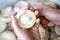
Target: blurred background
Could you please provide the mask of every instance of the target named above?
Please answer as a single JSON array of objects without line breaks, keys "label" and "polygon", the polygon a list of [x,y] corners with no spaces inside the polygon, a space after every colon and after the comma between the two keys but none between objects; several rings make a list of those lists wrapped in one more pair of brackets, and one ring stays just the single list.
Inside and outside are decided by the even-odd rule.
[{"label": "blurred background", "polygon": [[19,1],[28,1],[34,3],[41,3],[39,2],[44,3],[48,1],[49,0],[0,0],[0,10],[1,10],[9,6],[13,5]]}]

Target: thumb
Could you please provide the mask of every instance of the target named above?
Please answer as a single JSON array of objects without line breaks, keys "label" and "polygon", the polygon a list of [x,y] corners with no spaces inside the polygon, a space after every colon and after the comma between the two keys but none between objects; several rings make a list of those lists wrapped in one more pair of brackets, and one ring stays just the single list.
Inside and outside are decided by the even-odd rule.
[{"label": "thumb", "polygon": [[12,28],[13,28],[16,35],[18,36],[19,35],[19,31],[22,30],[19,26],[17,21],[15,17],[13,16],[11,16],[12,22]]},{"label": "thumb", "polygon": [[19,40],[31,40],[31,38],[29,34],[28,35],[28,31],[23,29],[19,28],[19,26],[15,17],[13,16],[11,17],[12,21],[12,28],[14,29],[15,33]]},{"label": "thumb", "polygon": [[15,31],[16,30],[20,29],[17,21],[15,17],[13,16],[11,16],[12,22],[12,27]]}]

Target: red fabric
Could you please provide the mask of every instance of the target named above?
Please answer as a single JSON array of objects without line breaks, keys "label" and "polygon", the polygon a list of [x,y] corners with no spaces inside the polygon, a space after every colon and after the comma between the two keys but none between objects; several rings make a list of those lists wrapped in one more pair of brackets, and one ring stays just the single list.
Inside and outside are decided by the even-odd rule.
[{"label": "red fabric", "polygon": [[40,17],[40,20],[43,25],[47,25],[49,21],[45,18],[44,17]]}]

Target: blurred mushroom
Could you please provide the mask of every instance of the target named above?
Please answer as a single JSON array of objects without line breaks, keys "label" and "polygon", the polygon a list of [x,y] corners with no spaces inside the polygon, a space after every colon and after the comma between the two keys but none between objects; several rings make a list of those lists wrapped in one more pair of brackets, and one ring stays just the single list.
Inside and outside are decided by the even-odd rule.
[{"label": "blurred mushroom", "polygon": [[30,28],[34,25],[36,20],[36,16],[35,16],[34,12],[33,12],[29,10],[21,10],[17,13],[16,17],[18,21],[18,23],[19,23],[21,27],[26,29]]},{"label": "blurred mushroom", "polygon": [[0,35],[0,40],[16,40],[16,36],[10,31],[5,31],[4,33],[3,31]]},{"label": "blurred mushroom", "polygon": [[49,38],[49,31],[45,29],[42,25],[39,25],[39,31],[41,40],[48,40]]},{"label": "blurred mushroom", "polygon": [[47,2],[44,4],[53,8],[57,8],[57,6],[55,2]]},{"label": "blurred mushroom", "polygon": [[29,3],[25,1],[21,1],[17,2],[14,6],[14,11],[17,12],[24,7],[28,7],[29,5]]},{"label": "blurred mushroom", "polygon": [[10,6],[6,8],[1,11],[1,15],[4,16],[10,17],[11,16],[15,14],[14,10],[13,10],[12,6]]},{"label": "blurred mushroom", "polygon": [[7,23],[3,22],[0,21],[0,32],[3,32],[7,27]]},{"label": "blurred mushroom", "polygon": [[55,27],[55,31],[58,36],[60,36],[60,25],[56,25]]}]

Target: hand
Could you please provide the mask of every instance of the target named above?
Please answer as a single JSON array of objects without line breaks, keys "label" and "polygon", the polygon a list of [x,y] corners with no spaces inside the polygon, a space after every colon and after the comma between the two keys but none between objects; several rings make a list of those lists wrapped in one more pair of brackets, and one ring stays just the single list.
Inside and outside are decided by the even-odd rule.
[{"label": "hand", "polygon": [[[16,18],[14,16],[10,17],[12,18],[12,28],[13,28],[18,39],[19,40],[40,40],[39,32],[38,31],[40,21],[39,17],[37,20],[36,18],[36,23],[35,24],[31,29],[27,30],[20,28],[20,27],[17,22]],[[38,15],[38,11],[35,11],[35,15]],[[24,9],[24,8],[23,7],[23,9]],[[25,7],[25,9],[26,9],[26,8]]]},{"label": "hand", "polygon": [[58,9],[54,9],[50,7],[43,5],[34,5],[32,6],[34,10],[38,9],[40,13],[38,13],[43,15],[41,16],[43,16],[54,23],[55,24],[60,25],[60,10]]}]

